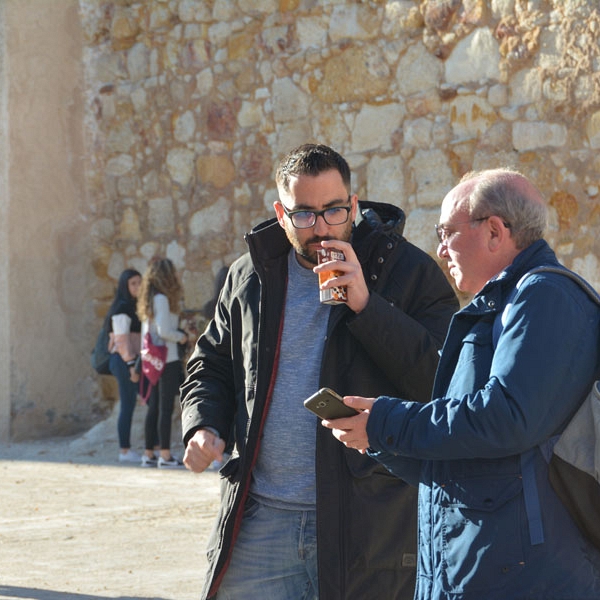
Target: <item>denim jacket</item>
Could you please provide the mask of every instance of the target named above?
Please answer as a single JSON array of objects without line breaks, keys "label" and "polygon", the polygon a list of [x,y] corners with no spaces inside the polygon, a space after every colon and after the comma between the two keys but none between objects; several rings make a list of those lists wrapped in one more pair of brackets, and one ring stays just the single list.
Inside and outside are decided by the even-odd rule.
[{"label": "denim jacket", "polygon": [[[548,482],[547,462],[541,449],[546,441],[561,432],[593,384],[599,362],[600,311],[577,284],[561,274],[541,273],[528,276],[514,295],[514,287],[524,273],[539,265],[558,265],[555,255],[542,239],[520,253],[511,266],[491,281],[453,318],[438,367],[432,401],[423,405],[387,397],[377,398],[367,425],[372,455],[397,475],[419,486],[419,557],[416,600],[493,600],[589,600],[600,598],[600,553],[582,537]],[[542,543],[533,539],[532,523],[524,495],[523,457],[527,456],[541,510]],[[495,344],[492,333],[497,314],[503,313],[503,328]]]}]

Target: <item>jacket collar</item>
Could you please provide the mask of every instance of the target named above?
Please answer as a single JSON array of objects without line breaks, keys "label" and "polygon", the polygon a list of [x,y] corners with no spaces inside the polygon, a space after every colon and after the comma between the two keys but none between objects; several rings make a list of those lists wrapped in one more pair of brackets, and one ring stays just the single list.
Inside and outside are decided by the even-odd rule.
[{"label": "jacket collar", "polygon": [[515,258],[511,264],[495,277],[486,283],[482,290],[476,294],[471,303],[466,306],[461,312],[469,313],[478,312],[496,312],[503,308],[506,301],[519,280],[526,272],[539,265],[559,265],[556,255],[545,240],[540,239],[521,251]]}]

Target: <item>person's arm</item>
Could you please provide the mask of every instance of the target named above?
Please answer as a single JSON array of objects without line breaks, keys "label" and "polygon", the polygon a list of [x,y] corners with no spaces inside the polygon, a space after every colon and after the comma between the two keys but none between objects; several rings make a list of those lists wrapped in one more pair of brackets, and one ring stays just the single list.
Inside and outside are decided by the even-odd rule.
[{"label": "person's arm", "polygon": [[[561,275],[530,276],[515,298],[494,353],[491,365],[486,367],[486,380],[476,389],[469,390],[468,385],[477,367],[477,356],[491,351],[491,333],[481,347],[472,347],[471,364],[459,363],[446,396],[423,405],[389,397],[379,397],[372,407],[366,428],[370,448],[374,451],[415,458],[437,460],[495,458],[518,454],[538,445],[560,431],[589,389],[593,380],[598,354],[597,344],[598,324],[597,310],[584,297],[583,293]],[[463,342],[463,346],[477,346],[472,342]]]},{"label": "person's arm", "polygon": [[133,366],[139,349],[135,345],[135,340],[139,341],[139,336],[132,336],[130,332],[131,318],[125,313],[116,314],[111,317],[114,351],[118,352],[124,361],[129,365],[130,361]]},{"label": "person's arm", "polygon": [[228,441],[235,411],[235,391],[233,367],[231,332],[231,316],[228,311],[231,283],[227,279],[213,318],[197,341],[195,348],[186,366],[187,378],[181,387],[182,431],[184,442],[186,446],[200,429],[210,430],[224,440]]},{"label": "person's arm", "polygon": [[368,398],[353,396],[347,396],[343,399],[345,404],[360,412],[358,416],[321,421],[323,425],[332,430],[332,435],[347,447],[368,455],[378,461],[389,471],[414,486],[418,486],[421,468],[421,460],[413,458],[400,456],[383,449],[376,450],[370,447],[367,431],[367,426],[370,414],[375,402],[375,398]]},{"label": "person's arm", "polygon": [[372,290],[366,305],[362,311],[349,320],[348,328],[377,365],[395,385],[398,391],[405,399],[426,402],[431,399],[434,378],[439,360],[439,352],[444,342],[450,320],[459,307],[455,294],[440,268],[432,259],[414,247],[404,248],[381,294]]},{"label": "person's arm", "polygon": [[187,340],[187,335],[182,331],[173,326],[171,322],[171,313],[168,298],[162,294],[156,294],[153,299],[154,319],[159,336],[166,341],[178,343],[185,343]]},{"label": "person's arm", "polygon": [[200,473],[204,471],[215,460],[222,461],[225,447],[225,441],[210,428],[204,428],[196,431],[186,444],[185,454],[183,461],[186,467],[193,472]]}]

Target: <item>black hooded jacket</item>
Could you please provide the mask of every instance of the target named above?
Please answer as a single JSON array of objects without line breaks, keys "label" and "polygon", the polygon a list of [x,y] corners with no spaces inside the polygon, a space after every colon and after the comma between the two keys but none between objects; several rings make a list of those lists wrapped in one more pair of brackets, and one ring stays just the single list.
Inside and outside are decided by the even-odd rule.
[{"label": "black hooded jacket", "polygon": [[[202,598],[214,597],[228,563],[242,515],[269,405],[285,298],[287,259],[291,246],[276,218],[257,226],[246,238],[250,251],[232,264],[212,321],[198,341],[188,365],[188,377],[181,390],[183,430],[185,442],[201,427],[213,427],[232,445],[232,455],[221,471],[224,481],[220,511],[208,551],[209,567]],[[331,307],[319,382],[343,395],[391,395],[421,402],[429,401],[439,354],[451,316],[458,308],[458,302],[446,278],[434,260],[403,237],[404,213],[393,205],[359,201],[359,212],[353,228],[352,242],[371,293],[367,307],[357,315],[343,304]],[[416,563],[416,490],[393,476],[371,458],[344,447],[324,427],[317,425],[316,467],[319,600],[413,599]]]},{"label": "black hooded jacket", "polygon": [[140,333],[141,329],[141,323],[136,312],[136,298],[131,295],[128,285],[130,279],[136,276],[141,276],[139,272],[133,269],[126,269],[120,275],[114,299],[108,311],[106,318],[109,322],[109,331],[112,332],[112,322],[111,317],[118,314],[127,314],[131,319],[130,332]]}]

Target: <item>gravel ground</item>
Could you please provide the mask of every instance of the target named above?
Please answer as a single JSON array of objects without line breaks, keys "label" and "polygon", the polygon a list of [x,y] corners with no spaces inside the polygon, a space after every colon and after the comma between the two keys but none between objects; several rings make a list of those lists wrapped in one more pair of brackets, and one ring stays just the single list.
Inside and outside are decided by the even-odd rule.
[{"label": "gravel ground", "polygon": [[[206,567],[205,548],[218,506],[219,475],[211,470],[197,476],[185,470],[148,469],[119,463],[115,413],[81,437],[0,445],[0,600],[97,600],[117,598],[121,600],[197,600]],[[137,406],[132,433],[132,442],[139,452],[143,447],[143,419],[146,408]],[[173,452],[182,456],[178,415],[174,415]]]}]

